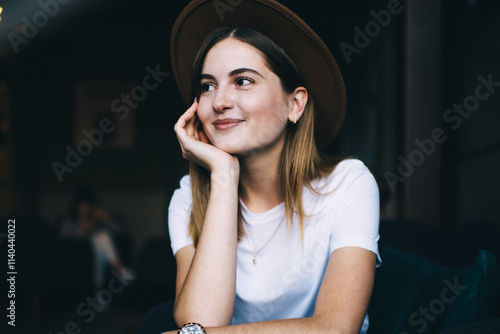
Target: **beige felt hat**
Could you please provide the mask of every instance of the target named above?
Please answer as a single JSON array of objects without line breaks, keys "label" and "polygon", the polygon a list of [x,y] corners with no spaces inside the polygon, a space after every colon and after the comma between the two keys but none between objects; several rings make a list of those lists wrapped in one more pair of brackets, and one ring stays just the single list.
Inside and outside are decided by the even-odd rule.
[{"label": "beige felt hat", "polygon": [[319,149],[325,148],[335,137],[338,133],[344,120],[346,105],[346,96],[344,82],[338,66],[333,56],[325,44],[314,31],[291,10],[274,0],[193,0],[186,6],[177,19],[172,30],[171,41],[171,55],[172,69],[180,92],[187,105],[191,104],[190,98],[193,63],[204,40],[216,29],[225,26],[236,26],[247,27],[258,31],[270,37],[287,52],[294,62],[303,76],[306,87],[314,99],[316,116],[315,136]]}]

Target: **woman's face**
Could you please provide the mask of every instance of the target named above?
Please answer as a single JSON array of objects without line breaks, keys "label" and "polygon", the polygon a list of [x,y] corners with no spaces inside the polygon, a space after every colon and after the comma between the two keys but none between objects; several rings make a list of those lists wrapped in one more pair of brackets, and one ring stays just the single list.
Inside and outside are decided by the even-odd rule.
[{"label": "woman's face", "polygon": [[201,79],[201,93],[197,113],[206,134],[213,145],[231,154],[246,155],[256,151],[262,152],[263,150],[282,147],[284,140],[284,134],[291,103],[282,89],[279,77],[269,70],[265,64],[263,56],[256,48],[233,38],[227,38],[214,46],[207,54],[202,68]]}]

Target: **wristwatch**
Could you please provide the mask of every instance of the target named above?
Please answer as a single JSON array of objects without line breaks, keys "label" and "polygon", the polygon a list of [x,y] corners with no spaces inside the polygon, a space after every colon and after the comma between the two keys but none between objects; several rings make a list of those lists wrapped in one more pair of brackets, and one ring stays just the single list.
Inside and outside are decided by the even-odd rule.
[{"label": "wristwatch", "polygon": [[206,334],[206,332],[204,328],[201,324],[195,323],[187,323],[183,325],[183,327],[178,330],[178,334]]}]

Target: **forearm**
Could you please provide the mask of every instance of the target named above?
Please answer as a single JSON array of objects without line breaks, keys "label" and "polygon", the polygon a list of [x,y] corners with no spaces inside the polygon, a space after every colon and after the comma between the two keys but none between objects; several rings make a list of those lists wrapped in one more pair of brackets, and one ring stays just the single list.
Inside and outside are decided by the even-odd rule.
[{"label": "forearm", "polygon": [[205,323],[210,326],[221,326],[230,324],[234,308],[236,281],[236,255],[237,239],[238,179],[229,177],[227,173],[223,173],[224,179],[219,172],[214,172],[212,176],[211,191],[202,229],[191,266],[175,306],[175,318],[178,323],[193,322]]},{"label": "forearm", "polygon": [[[330,319],[324,318],[317,316],[311,317],[264,321],[231,326],[211,327],[205,327],[206,334],[255,334],[281,334],[279,333],[288,334],[316,333],[319,334],[339,334],[341,333],[358,334],[360,330],[353,330],[343,329],[335,326]],[[176,333],[176,331],[164,333],[162,334],[171,334]]]}]

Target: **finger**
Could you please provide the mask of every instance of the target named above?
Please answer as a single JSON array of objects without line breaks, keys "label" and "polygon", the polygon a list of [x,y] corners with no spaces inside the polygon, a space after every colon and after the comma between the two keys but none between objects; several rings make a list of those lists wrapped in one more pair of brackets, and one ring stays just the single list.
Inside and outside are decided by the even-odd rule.
[{"label": "finger", "polygon": [[200,140],[201,141],[207,144],[212,144],[208,138],[203,128],[202,128],[198,131]]},{"label": "finger", "polygon": [[185,115],[181,116],[175,124],[174,126],[174,130],[176,133],[180,131],[180,130],[185,128],[187,122],[183,116]]},{"label": "finger", "polygon": [[176,131],[180,129],[186,127],[187,122],[193,117],[198,105],[199,104],[195,101],[185,112],[179,119],[175,125],[174,126],[174,130],[176,130]]},{"label": "finger", "polygon": [[196,114],[193,126],[194,130],[194,135],[195,139],[200,140],[199,133],[199,129],[201,126],[201,122],[198,117]]},{"label": "finger", "polygon": [[189,110],[192,108],[190,108],[179,118],[183,120],[184,120],[185,124],[184,122],[183,127],[187,126],[190,120],[192,120],[195,114],[195,111],[197,110]]},{"label": "finger", "polygon": [[197,134],[198,130],[200,127],[201,122],[198,116],[197,111],[194,112],[194,117],[189,120],[186,126],[186,128],[188,131],[188,133],[190,136],[197,137]]},{"label": "finger", "polygon": [[194,116],[193,118],[186,122],[186,124],[185,129],[187,134],[191,137],[194,136],[195,128],[194,126],[195,120]]},{"label": "finger", "polygon": [[190,107],[186,110],[185,114],[192,112],[197,110],[198,104],[198,103],[195,98],[195,100]]},{"label": "finger", "polygon": [[196,112],[198,107],[198,103],[196,99],[195,100],[190,107],[186,112],[188,114],[190,114]]},{"label": "finger", "polygon": [[180,116],[179,120],[181,120],[182,119],[187,121],[188,120],[192,118],[194,113],[197,109],[198,104],[196,101]]}]

